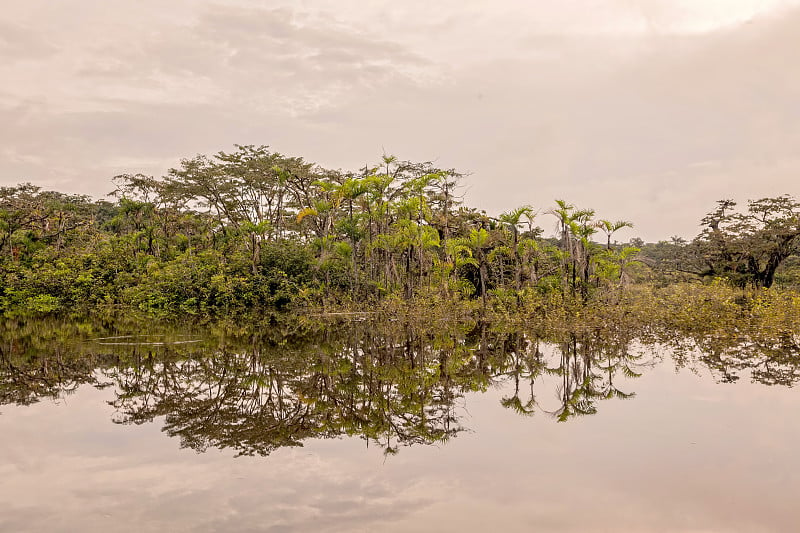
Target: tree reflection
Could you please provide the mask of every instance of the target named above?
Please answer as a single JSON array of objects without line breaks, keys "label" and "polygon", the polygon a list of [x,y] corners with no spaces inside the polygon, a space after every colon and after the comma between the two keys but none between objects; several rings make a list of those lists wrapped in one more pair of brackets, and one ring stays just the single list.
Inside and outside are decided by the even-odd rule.
[{"label": "tree reflection", "polygon": [[[600,400],[632,398],[636,394],[619,389],[616,384],[620,377],[631,379],[640,376],[639,370],[654,363],[652,357],[644,361],[644,352],[637,353],[631,349],[633,338],[617,334],[610,336],[599,330],[588,331],[582,329],[577,331],[554,333],[542,333],[538,336],[514,332],[507,334],[503,354],[505,367],[501,369],[501,374],[508,376],[513,384],[512,394],[501,399],[503,405],[523,415],[530,416],[540,410],[563,422],[575,416],[595,414]],[[537,389],[552,389],[559,403],[554,411],[543,408],[537,398],[546,397],[535,393]]]},{"label": "tree reflection", "polygon": [[[113,421],[120,424],[160,423],[167,434],[180,439],[181,446],[203,452],[209,448],[230,449],[241,455],[267,455],[281,447],[301,446],[307,439],[356,437],[393,455],[403,446],[444,443],[469,427],[465,399],[469,393],[501,388],[501,405],[527,417],[541,411],[561,422],[598,412],[604,400],[633,398],[632,381],[657,361],[655,346],[669,344],[678,366],[707,367],[722,381],[736,381],[744,371],[756,382],[772,385],[793,385],[800,375],[798,340],[794,335],[721,335],[715,331],[695,329],[689,334],[620,327],[579,327],[556,330],[484,322],[422,324],[399,320],[340,322],[304,320],[264,324],[260,327],[224,323],[203,328],[204,342],[186,343],[186,334],[134,323],[122,326],[21,320],[0,325],[0,404],[28,405],[45,398],[58,399],[84,385],[113,388]],[[100,340],[134,331],[148,331],[149,336],[134,336],[130,342]],[[157,336],[165,342],[148,342]]]},{"label": "tree reflection", "polygon": [[75,329],[55,327],[50,323],[35,321],[31,322],[8,319],[0,323],[0,404],[30,405],[45,399],[57,400],[72,393],[82,385],[89,384],[98,387],[106,386],[94,370],[106,363],[103,357],[78,353],[73,346],[78,333]]},{"label": "tree reflection", "polygon": [[472,384],[438,352],[432,348],[430,340],[407,330],[402,337],[391,331],[372,331],[363,328],[351,330],[347,336],[334,335],[329,331],[317,336],[308,335],[300,342],[276,342],[254,335],[248,346],[215,350],[191,359],[140,357],[131,366],[108,369],[105,375],[116,383],[116,398],[113,402],[119,423],[142,423],[163,415],[165,432],[180,437],[183,446],[201,451],[210,447],[235,449],[240,455],[268,454],[276,448],[299,445],[308,437],[327,438],[343,435],[359,436],[393,454],[400,445],[441,443],[463,430],[456,412],[456,402]]},{"label": "tree reflection", "polygon": [[800,339],[797,335],[787,331],[779,331],[772,335],[746,334],[720,334],[716,332],[702,332],[684,336],[673,334],[662,337],[661,341],[672,349],[677,366],[682,367],[706,367],[720,382],[731,383],[738,381],[742,375],[748,376],[752,381],[766,385],[793,386],[800,380]]}]

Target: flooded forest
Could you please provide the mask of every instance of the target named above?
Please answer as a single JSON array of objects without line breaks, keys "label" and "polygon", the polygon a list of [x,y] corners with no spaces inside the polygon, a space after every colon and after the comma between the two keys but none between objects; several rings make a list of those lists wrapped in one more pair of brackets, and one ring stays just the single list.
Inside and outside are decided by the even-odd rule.
[{"label": "flooded forest", "polygon": [[636,237],[634,223],[559,199],[538,205],[524,203],[494,217],[464,204],[459,171],[383,156],[372,166],[349,172],[329,169],[258,146],[237,146],[235,150],[183,160],[162,178],[129,173],[114,177],[107,200],[50,191],[28,184],[0,188],[0,471],[8,482],[0,490],[0,530],[70,531],[77,522],[87,531],[105,531],[133,520],[144,530],[363,531],[459,531],[498,527],[505,531],[718,531],[789,531],[800,519],[791,500],[800,487],[796,478],[800,365],[800,204],[789,195],[751,200],[744,207],[722,198],[698,224],[698,236],[647,243]]}]

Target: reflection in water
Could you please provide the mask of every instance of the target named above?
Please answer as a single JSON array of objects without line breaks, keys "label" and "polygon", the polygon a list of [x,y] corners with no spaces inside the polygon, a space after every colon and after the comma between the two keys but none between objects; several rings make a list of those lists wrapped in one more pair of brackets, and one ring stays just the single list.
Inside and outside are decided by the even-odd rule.
[{"label": "reflection in water", "polygon": [[701,365],[710,369],[720,382],[734,382],[740,379],[740,375],[749,375],[753,381],[766,385],[794,386],[800,379],[800,337],[788,331],[780,331],[771,336],[759,335],[714,335],[683,337],[673,339],[671,345],[676,363],[679,367]]},{"label": "reflection in water", "polygon": [[[743,371],[763,384],[791,385],[797,382],[800,362],[797,338],[790,335],[767,338],[740,336],[661,334],[648,331],[646,336],[634,328],[575,330],[558,333],[530,329],[510,332],[486,323],[440,324],[424,327],[396,321],[346,323],[297,321],[248,329],[218,324],[200,333],[170,331],[134,323],[109,325],[9,320],[0,331],[0,404],[28,405],[44,398],[58,399],[85,384],[100,388],[113,387],[114,423],[140,424],[162,418],[166,434],[179,437],[182,445],[200,451],[212,448],[230,448],[243,455],[266,455],[279,448],[300,445],[307,439],[356,436],[392,455],[403,445],[442,443],[466,429],[464,395],[508,383],[502,405],[526,417],[540,411],[564,422],[575,416],[596,414],[601,400],[633,398],[634,393],[624,380],[638,377],[657,360],[655,345],[670,345],[678,366],[706,366],[723,381],[735,381]],[[152,331],[144,337],[130,331]]]}]

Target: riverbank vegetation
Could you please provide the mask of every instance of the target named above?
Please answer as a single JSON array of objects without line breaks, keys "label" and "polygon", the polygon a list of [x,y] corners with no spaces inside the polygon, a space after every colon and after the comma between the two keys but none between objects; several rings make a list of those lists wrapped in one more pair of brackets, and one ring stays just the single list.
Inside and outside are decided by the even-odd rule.
[{"label": "riverbank vegetation", "polygon": [[[759,291],[773,286],[798,287],[799,204],[789,195],[752,201],[744,211],[737,211],[733,202],[725,200],[702,221],[702,232],[691,243],[678,238],[650,245],[634,237],[621,241],[633,224],[560,199],[551,204],[515,206],[495,217],[463,204],[459,171],[383,156],[377,164],[353,172],[335,171],[257,146],[238,146],[234,151],[184,160],[161,178],[129,173],[115,177],[108,201],[44,190],[29,184],[0,188],[0,309],[7,315],[20,312],[44,314],[121,307],[158,315],[211,315],[291,309],[312,312],[419,309],[443,309],[450,314],[542,317],[612,309],[622,302],[624,312],[636,313],[634,302],[649,294],[644,310],[683,292],[721,305],[730,300],[757,306],[764,297]],[[735,297],[728,294],[729,286],[741,288]],[[679,298],[687,306],[693,297]]]}]

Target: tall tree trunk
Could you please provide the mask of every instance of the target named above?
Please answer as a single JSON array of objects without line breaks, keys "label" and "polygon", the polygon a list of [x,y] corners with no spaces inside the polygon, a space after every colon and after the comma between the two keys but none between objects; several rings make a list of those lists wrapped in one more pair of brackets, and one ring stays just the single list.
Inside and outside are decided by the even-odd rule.
[{"label": "tall tree trunk", "polygon": [[485,310],[487,302],[486,289],[486,279],[488,276],[487,267],[485,261],[483,257],[483,253],[481,251],[479,262],[479,273],[481,292],[482,301],[482,305]]},{"label": "tall tree trunk", "polygon": [[253,275],[258,275],[258,268],[260,260],[260,243],[255,233],[251,234],[252,256],[252,262],[251,266]]}]

